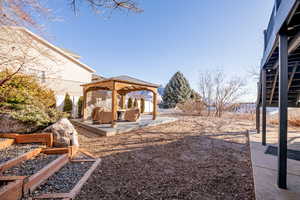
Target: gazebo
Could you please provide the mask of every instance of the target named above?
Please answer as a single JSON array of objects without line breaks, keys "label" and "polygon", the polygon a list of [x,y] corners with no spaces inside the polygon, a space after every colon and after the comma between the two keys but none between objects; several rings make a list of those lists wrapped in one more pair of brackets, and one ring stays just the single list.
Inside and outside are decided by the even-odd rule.
[{"label": "gazebo", "polygon": [[116,123],[116,114],[118,110],[118,96],[120,96],[121,104],[121,108],[124,109],[126,108],[125,102],[126,100],[126,94],[136,91],[148,91],[152,92],[153,96],[153,110],[152,115],[153,115],[152,119],[155,120],[157,116],[157,89],[159,85],[147,82],[128,76],[119,76],[97,81],[93,81],[89,83],[81,85],[83,88],[83,121],[86,121],[88,117],[87,108],[87,93],[92,91],[103,90],[112,91],[112,105],[111,109],[112,113],[112,127],[115,127]]}]

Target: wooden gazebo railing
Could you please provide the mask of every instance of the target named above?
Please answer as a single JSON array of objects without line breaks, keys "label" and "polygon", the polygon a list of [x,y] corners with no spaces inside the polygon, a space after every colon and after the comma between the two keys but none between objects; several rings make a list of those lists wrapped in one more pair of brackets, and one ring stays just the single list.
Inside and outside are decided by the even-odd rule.
[{"label": "wooden gazebo railing", "polygon": [[87,109],[87,93],[91,91],[101,90],[105,90],[112,91],[112,127],[116,126],[116,115],[118,107],[118,95],[122,96],[121,97],[121,101],[122,109],[125,109],[126,94],[136,91],[149,91],[153,93],[153,110],[152,114],[153,116],[153,120],[155,120],[157,116],[157,89],[159,85],[154,84],[143,81],[127,76],[118,76],[120,77],[115,77],[98,81],[96,81],[82,85],[83,89],[83,121],[87,120],[88,116]]}]

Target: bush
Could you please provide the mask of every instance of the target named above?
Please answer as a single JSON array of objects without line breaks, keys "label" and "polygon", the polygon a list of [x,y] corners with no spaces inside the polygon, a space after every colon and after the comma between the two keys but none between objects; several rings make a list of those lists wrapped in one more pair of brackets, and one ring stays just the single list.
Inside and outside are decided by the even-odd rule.
[{"label": "bush", "polygon": [[78,117],[81,118],[82,116],[82,111],[83,103],[83,99],[82,95],[79,99],[77,104],[78,108]]},{"label": "bush", "polygon": [[177,104],[176,107],[182,111],[182,112],[192,114],[197,114],[201,115],[203,111],[205,108],[205,106],[203,102],[199,100],[195,100],[189,99],[191,100],[188,100],[184,103]]},{"label": "bush", "polygon": [[66,93],[64,101],[63,111],[69,114],[73,113],[72,112],[73,107],[73,103],[68,93]]},{"label": "bush", "polygon": [[[61,118],[66,116],[65,113],[58,111],[54,108],[56,104],[54,93],[52,90],[45,88],[39,84],[36,78],[32,76],[22,74],[18,74],[14,76],[8,81],[0,87],[0,113],[10,115],[14,119],[24,123],[29,123],[39,128],[43,128],[57,121]],[[6,76],[6,72],[0,72],[0,79]]]},{"label": "bush", "polygon": [[138,107],[138,100],[135,98],[134,100],[133,107],[136,108]]},{"label": "bush", "polygon": [[133,104],[131,96],[128,100],[127,107],[128,109],[129,107],[129,109],[133,107]]},{"label": "bush", "polygon": [[141,102],[139,103],[141,103],[140,107],[141,111],[141,113],[144,113],[145,111],[145,99],[143,98],[141,98]]}]

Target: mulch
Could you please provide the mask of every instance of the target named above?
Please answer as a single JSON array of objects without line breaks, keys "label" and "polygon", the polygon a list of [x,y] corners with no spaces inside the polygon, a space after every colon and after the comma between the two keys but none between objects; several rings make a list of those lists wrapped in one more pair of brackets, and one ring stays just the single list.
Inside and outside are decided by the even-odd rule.
[{"label": "mulch", "polygon": [[244,126],[251,126],[251,123],[245,122],[241,123],[235,119],[210,119],[198,117],[184,117],[177,122],[170,124],[143,129],[139,131],[105,138],[96,136],[78,127],[82,147],[102,158],[102,162],[83,188],[77,199],[131,200],[148,199],[174,199],[229,200],[255,200],[248,136]]}]

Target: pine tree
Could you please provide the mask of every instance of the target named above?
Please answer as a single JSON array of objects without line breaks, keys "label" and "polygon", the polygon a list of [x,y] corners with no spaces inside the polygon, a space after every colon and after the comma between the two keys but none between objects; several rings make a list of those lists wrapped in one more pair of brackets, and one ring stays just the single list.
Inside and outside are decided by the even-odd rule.
[{"label": "pine tree", "polygon": [[182,73],[178,71],[178,72],[175,73],[166,86],[164,91],[163,100],[164,107],[169,108],[173,108],[175,107],[177,103],[183,103],[187,100],[191,98],[192,90],[190,87],[189,83]]},{"label": "pine tree", "polygon": [[141,98],[141,102],[139,103],[141,103],[140,107],[141,111],[141,113],[144,113],[145,111],[145,99],[143,98]]},{"label": "pine tree", "polygon": [[64,104],[63,111],[67,113],[71,114],[73,108],[73,104],[71,99],[68,93],[66,93],[64,101]]},{"label": "pine tree", "polygon": [[81,118],[82,117],[82,113],[83,101],[83,97],[81,96],[78,101],[77,105],[78,109],[78,117]]},{"label": "pine tree", "polygon": [[133,107],[133,104],[131,96],[128,100],[127,105],[128,110],[129,109]]},{"label": "pine tree", "polygon": [[138,107],[138,100],[135,98],[134,100],[133,107],[136,108]]}]

